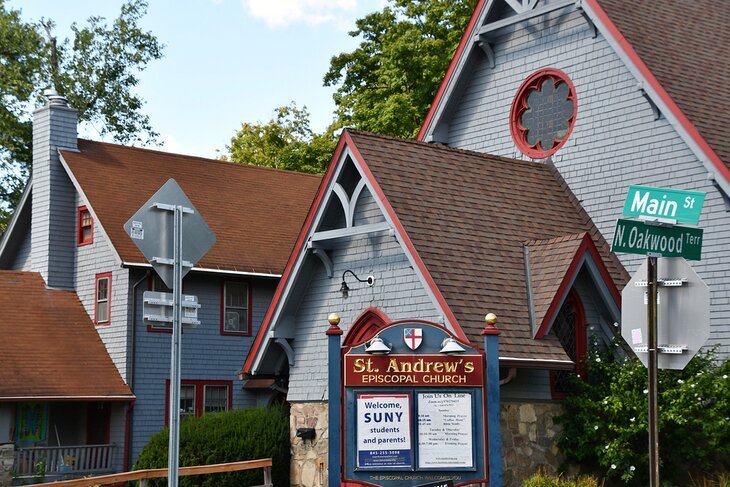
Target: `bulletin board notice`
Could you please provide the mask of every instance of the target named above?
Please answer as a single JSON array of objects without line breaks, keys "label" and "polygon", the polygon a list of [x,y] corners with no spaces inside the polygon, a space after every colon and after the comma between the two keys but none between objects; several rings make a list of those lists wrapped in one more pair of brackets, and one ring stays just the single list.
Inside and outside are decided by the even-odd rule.
[{"label": "bulletin board notice", "polygon": [[472,397],[471,393],[419,393],[417,397],[418,411],[418,445],[419,451],[418,468],[436,468],[440,469],[469,468],[474,467],[473,448]]},{"label": "bulletin board notice", "polygon": [[412,468],[413,458],[411,443],[411,435],[410,394],[357,394],[357,468]]}]

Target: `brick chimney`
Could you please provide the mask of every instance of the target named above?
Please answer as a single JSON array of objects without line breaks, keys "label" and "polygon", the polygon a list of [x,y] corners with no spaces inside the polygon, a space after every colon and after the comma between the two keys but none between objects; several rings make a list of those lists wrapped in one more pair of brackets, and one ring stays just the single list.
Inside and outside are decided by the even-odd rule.
[{"label": "brick chimney", "polygon": [[31,270],[41,273],[49,287],[72,289],[73,285],[76,238],[76,194],[73,185],[61,164],[58,149],[77,150],[77,111],[69,106],[67,100],[52,90],[45,90],[46,104],[33,113],[32,213],[31,226]]}]

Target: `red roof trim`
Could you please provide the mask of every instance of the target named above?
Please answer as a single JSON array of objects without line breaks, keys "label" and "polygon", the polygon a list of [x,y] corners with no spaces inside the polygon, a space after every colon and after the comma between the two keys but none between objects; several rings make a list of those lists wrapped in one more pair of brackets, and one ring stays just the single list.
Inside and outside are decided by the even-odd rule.
[{"label": "red roof trim", "polygon": [[568,287],[573,278],[580,269],[584,256],[588,253],[598,267],[602,277],[613,297],[616,303],[620,307],[621,302],[620,293],[616,287],[590,235],[586,233],[567,270],[559,287],[554,296],[550,306],[545,315],[535,336],[536,339],[542,339],[546,333],[549,325],[553,321],[565,296],[571,291]]},{"label": "red roof trim", "polygon": [[320,185],[297,240],[275,292],[258,333],[245,362],[243,368],[243,373],[250,373],[253,366],[254,359],[259,352],[264,339],[270,327],[274,312],[285,287],[288,282],[294,267],[296,261],[305,242],[317,211],[323,199],[327,188],[337,166],[336,161],[340,158],[345,145],[345,138],[343,135],[340,140],[331,160],[329,167]]},{"label": "red roof trim", "polygon": [[454,56],[445,75],[423,123],[416,138],[417,141],[422,141],[427,128],[431,122],[435,114],[436,108],[440,102],[445,92],[447,86],[456,70],[456,66],[464,51],[468,42],[471,38],[471,34],[483,8],[485,0],[479,0]]},{"label": "red roof trim", "polygon": [[726,180],[730,183],[730,169],[722,161],[673,100],[628,41],[621,33],[617,27],[610,19],[604,10],[598,4],[597,0],[585,0],[604,24],[609,33],[623,50],[641,74],[656,91],[659,96],[689,135],[696,143]]},{"label": "red roof trim", "polygon": [[446,315],[449,322],[453,324],[456,335],[469,344],[469,341],[467,337],[437,286],[396,214],[363,158],[355,146],[350,137],[349,133],[346,130],[343,136],[347,141],[348,146],[359,163],[366,177],[371,184],[377,196],[383,204],[387,213],[395,226],[397,231],[401,236],[408,251],[412,256],[418,268],[442,309]]}]

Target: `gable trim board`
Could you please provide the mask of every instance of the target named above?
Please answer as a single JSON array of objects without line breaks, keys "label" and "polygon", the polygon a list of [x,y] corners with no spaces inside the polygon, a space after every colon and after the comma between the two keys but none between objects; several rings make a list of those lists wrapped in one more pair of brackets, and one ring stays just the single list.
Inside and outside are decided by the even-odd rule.
[{"label": "gable trim board", "polygon": [[66,401],[77,401],[81,400],[86,401],[115,401],[132,402],[136,400],[136,396],[133,394],[128,395],[77,395],[49,396],[45,395],[39,396],[4,396],[0,398],[0,402],[37,401],[61,402]]},{"label": "gable trim board", "polygon": [[[708,177],[717,183],[726,196],[730,196],[730,169],[723,162],[683,112],[601,7],[596,0],[577,0],[575,8],[586,14],[629,70],[638,81],[638,87],[643,89],[651,100],[700,161],[708,172]],[[481,0],[476,8],[454,57],[441,84],[417,137],[421,141],[438,141],[435,133],[439,123],[448,110],[447,103],[451,98],[477,46],[475,36],[478,30],[478,25],[486,18],[495,0]]]},{"label": "gable trim board", "polygon": [[326,196],[341,198],[334,189],[333,183],[349,158],[358,170],[388,223],[394,230],[396,238],[418,276],[435,307],[443,314],[448,326],[459,338],[468,341],[466,336],[429,273],[402,225],[351,138],[346,128],[341,137],[330,164],[328,171],[321,184],[286,268],[252,348],[243,367],[243,373],[256,374],[265,352],[273,337],[272,325],[280,315],[294,282],[293,276],[297,275],[305,259],[308,248],[304,248],[304,242],[310,240],[316,226],[326,212]]}]

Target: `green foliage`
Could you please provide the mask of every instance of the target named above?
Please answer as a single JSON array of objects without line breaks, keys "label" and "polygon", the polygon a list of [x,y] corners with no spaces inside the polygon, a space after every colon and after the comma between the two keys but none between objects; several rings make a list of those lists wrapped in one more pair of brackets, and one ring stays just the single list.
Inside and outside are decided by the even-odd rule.
[{"label": "green foliage", "polygon": [[19,10],[5,9],[4,0],[0,0],[0,95],[2,102],[0,109],[0,229],[4,228],[9,208],[17,203],[30,170],[32,133],[29,110],[35,102],[40,102],[43,89],[52,87],[60,94],[66,96],[72,106],[78,110],[80,120],[92,122],[101,135],[109,134],[117,141],[124,143],[136,140],[144,143],[154,141],[157,135],[152,129],[149,118],[140,112],[144,101],[131,92],[138,82],[137,73],[145,68],[150,61],[161,58],[163,47],[151,33],[139,29],[138,22],[146,14],[147,4],[145,0],[129,0],[123,5],[119,16],[108,26],[101,17],[90,17],[84,27],[72,24],[73,39],[57,40],[53,34],[54,22],[43,18],[37,23],[21,21]]},{"label": "green foliage", "polygon": [[[181,423],[179,462],[180,466],[202,465],[271,458],[273,462],[272,475],[274,485],[289,485],[290,444],[288,411],[280,406],[273,408],[246,409],[220,413],[207,414],[198,418],[190,418]],[[218,474],[180,477],[180,487],[200,486],[207,487],[217,487],[257,485],[263,484],[263,475],[261,469],[256,470]],[[142,450],[133,468],[135,470],[168,467],[168,455],[169,430],[165,429],[152,437]],[[151,484],[162,486],[167,485],[167,479],[156,479]]]},{"label": "green foliage", "polygon": [[245,164],[273,167],[281,169],[320,174],[326,170],[335,147],[336,143],[331,129],[320,135],[313,132],[310,128],[309,113],[305,107],[299,109],[293,101],[289,105],[277,108],[275,117],[265,124],[256,124],[244,123],[231,140],[231,145],[227,147],[229,154],[222,159]]},{"label": "green foliage", "polygon": [[337,107],[337,115],[341,124],[384,134],[409,138],[416,135],[426,115],[476,4],[476,0],[391,0],[382,11],[373,13],[357,21],[357,29],[349,33],[353,37],[362,36],[363,40],[353,52],[339,54],[331,59],[330,67],[324,78],[325,86],[340,85],[334,97]]},{"label": "green foliage", "polygon": [[[576,393],[564,400],[564,414],[558,419],[564,429],[558,444],[570,462],[629,485],[643,486],[648,484],[648,422],[647,371],[636,358],[616,360],[611,354],[592,351],[587,358],[589,382],[575,381]],[[696,355],[684,370],[659,370],[658,379],[660,478],[676,485],[687,485],[688,474],[726,471],[730,455],[730,361],[718,362],[713,352]]]},{"label": "green foliage", "polygon": [[599,483],[596,479],[586,476],[581,476],[573,480],[567,480],[559,476],[552,476],[544,472],[539,472],[523,483],[523,487],[598,487]]}]

